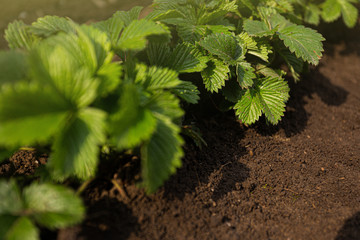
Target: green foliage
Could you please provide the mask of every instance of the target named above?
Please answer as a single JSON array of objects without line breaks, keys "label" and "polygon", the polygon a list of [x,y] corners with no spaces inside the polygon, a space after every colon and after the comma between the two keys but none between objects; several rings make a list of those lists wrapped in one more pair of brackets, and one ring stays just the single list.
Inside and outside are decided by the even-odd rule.
[{"label": "green foliage", "polygon": [[357,21],[358,17],[358,12],[357,8],[353,5],[350,3],[356,3],[356,1],[352,0],[326,0],[323,4],[322,18],[327,22],[331,22],[337,19],[341,16],[342,16],[344,23],[349,27],[354,27]]},{"label": "green foliage", "polygon": [[80,111],[75,115],[71,116],[66,125],[62,130],[62,131],[55,135],[55,140],[52,147],[53,153],[50,157],[48,165],[54,173],[54,177],[61,179],[69,176],[74,173],[77,177],[85,180],[95,175],[98,159],[99,150],[98,146],[105,142],[105,132],[104,134],[106,114],[102,111],[97,109],[87,108]]},{"label": "green foliage", "polygon": [[211,54],[217,56],[227,64],[230,65],[235,65],[237,61],[242,54],[242,49],[240,45],[238,43],[235,37],[230,35],[215,33],[217,34],[212,34],[208,36],[199,42],[199,44]]},{"label": "green foliage", "polygon": [[278,31],[279,38],[283,40],[286,47],[288,47],[291,52],[295,53],[298,58],[302,58],[303,60],[313,64],[317,65],[322,55],[323,50],[321,41],[326,40],[322,36],[311,29],[296,25],[292,25],[283,29],[279,29],[279,33]]},{"label": "green foliage", "polygon": [[168,35],[169,31],[163,26],[154,22],[142,19],[144,20],[137,20],[133,21],[124,29],[118,42],[115,48],[121,50],[143,50],[146,46],[146,37],[153,35]]},{"label": "green foliage", "polygon": [[0,83],[2,84],[9,83],[13,83],[21,80],[25,80],[27,75],[28,68],[28,64],[26,61],[25,56],[23,53],[19,52],[9,51],[10,52],[4,51],[0,51]]},{"label": "green foliage", "polygon": [[181,158],[183,154],[181,147],[183,142],[179,135],[180,129],[177,125],[173,124],[170,119],[160,114],[155,114],[158,122],[155,133],[148,142],[147,142],[141,147],[142,161],[143,168],[142,173],[144,180],[144,185],[149,193],[155,191],[169,176],[175,172],[177,168],[181,166]]},{"label": "green foliage", "polygon": [[[39,19],[30,26],[18,20],[10,24],[4,34],[11,50],[0,52],[0,157],[6,157],[20,146],[51,146],[46,170],[52,180],[61,182],[69,178],[88,180],[96,175],[101,147],[105,146],[120,151],[129,151],[140,154],[141,162],[142,185],[149,194],[157,190],[181,165],[183,139],[180,134],[185,111],[190,104],[196,104],[203,97],[217,92],[214,104],[226,103],[226,110],[233,109],[239,120],[248,125],[255,123],[263,114],[270,124],[277,124],[283,115],[289,95],[289,87],[280,66],[286,63],[294,80],[299,81],[306,63],[317,65],[322,55],[324,38],[314,30],[303,26],[302,22],[318,24],[321,18],[327,21],[333,21],[342,16],[346,25],[350,27],[355,25],[358,13],[353,0],[299,1],[275,0],[228,0],[220,1],[198,0],[155,0],[153,12],[143,19],[139,18],[142,7],[136,7],[127,12],[119,11],[106,20],[89,25],[79,25],[67,18],[48,16]],[[14,181],[0,181],[0,239],[39,239],[39,233],[36,226],[40,225],[51,229],[65,227],[79,222],[83,218],[84,209],[79,198],[70,190],[48,183],[34,183],[21,190]],[[193,137],[197,144],[205,144],[200,134],[192,128],[182,127],[185,135]]]},{"label": "green foliage", "polygon": [[7,41],[11,49],[24,49],[29,50],[34,45],[36,41],[36,37],[32,34],[29,31],[29,27],[26,25],[21,21],[13,21],[15,22],[9,24],[7,29],[5,31],[5,38]]},{"label": "green foliage", "polygon": [[225,81],[228,80],[229,76],[228,74],[230,70],[228,66],[222,62],[216,59],[215,59],[209,62],[207,68],[202,71],[201,73],[205,86],[206,89],[211,92],[216,92],[220,89],[225,85]]},{"label": "green foliage", "polygon": [[39,231],[35,223],[52,229],[70,226],[78,223],[83,219],[85,212],[81,199],[71,190],[61,186],[48,183],[38,184],[40,183],[34,183],[29,186],[25,187],[21,193],[17,185],[13,180],[8,181],[0,180],[0,195],[2,200],[0,206],[0,239],[9,240],[18,240],[23,239],[36,240],[40,239]]},{"label": "green foliage", "polygon": [[37,36],[44,37],[48,37],[57,33],[62,32],[68,33],[75,32],[74,25],[71,21],[71,20],[65,18],[54,16],[46,16],[42,18],[40,18],[35,22],[32,25],[29,29],[30,32]]},{"label": "green foliage", "polygon": [[253,87],[243,91],[241,93],[240,99],[233,109],[236,109],[236,113],[243,122],[247,124],[251,124],[258,120],[260,116],[264,113],[267,119],[270,123],[275,124],[281,119],[285,110],[285,104],[289,97],[289,88],[287,84],[283,79],[279,78],[267,78],[263,79],[259,79]]},{"label": "green foliage", "polygon": [[33,183],[32,185],[24,189],[23,196],[26,209],[32,211],[31,215],[37,223],[51,229],[64,227],[75,224],[81,221],[84,215],[84,208],[80,199],[80,198],[75,196],[74,192],[62,186],[47,184],[43,184]]},{"label": "green foliage", "polygon": [[5,239],[12,240],[23,240],[21,239],[30,240],[35,240],[40,239],[39,236],[39,231],[36,227],[28,217],[18,217],[13,223],[8,231],[6,232]]},{"label": "green foliage", "polygon": [[143,141],[149,138],[155,130],[156,126],[156,119],[152,115],[150,110],[140,105],[141,97],[136,85],[131,84],[125,85],[119,100],[119,111],[112,115],[111,118],[110,130],[113,136],[113,141],[116,146],[121,149],[125,149],[134,147],[138,145]]},{"label": "green foliage", "polygon": [[42,143],[48,140],[54,134],[58,131],[61,126],[66,120],[67,115],[66,112],[68,104],[48,87],[42,87],[38,84],[28,84],[20,82],[15,84],[12,86],[4,86],[0,91],[0,135],[2,136],[0,139],[0,143],[5,146],[22,146],[20,145],[26,146],[36,142]]}]

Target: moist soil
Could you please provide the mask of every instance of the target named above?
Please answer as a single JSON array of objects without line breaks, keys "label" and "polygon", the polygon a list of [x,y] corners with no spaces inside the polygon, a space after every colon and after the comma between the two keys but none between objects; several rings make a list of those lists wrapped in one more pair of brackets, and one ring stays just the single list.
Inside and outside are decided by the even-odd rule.
[{"label": "moist soil", "polygon": [[[139,177],[139,158],[113,154],[103,158],[97,178],[89,184],[82,194],[88,209],[85,221],[77,226],[57,232],[44,232],[43,239],[223,239],[304,239],[328,240],[360,239],[360,27],[348,31],[339,21],[328,29],[319,27],[328,40],[325,46],[325,54],[318,67],[313,69],[297,84],[291,82],[291,95],[284,118],[278,126],[267,126],[264,119],[250,127],[244,126],[233,117],[233,113],[225,114],[218,113],[197,122],[208,146],[200,149],[189,140],[186,144],[183,165],[156,194],[147,195],[137,187],[136,181]],[[0,174],[5,175],[31,174],[38,165],[44,162],[44,156],[33,151],[21,151],[0,166]]]}]

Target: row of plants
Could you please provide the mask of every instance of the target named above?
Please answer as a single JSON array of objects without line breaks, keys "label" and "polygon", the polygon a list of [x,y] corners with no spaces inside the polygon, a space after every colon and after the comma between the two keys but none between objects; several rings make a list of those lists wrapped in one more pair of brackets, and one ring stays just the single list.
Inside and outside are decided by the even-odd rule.
[{"label": "row of plants", "polygon": [[[208,97],[215,96],[216,102],[223,110],[234,110],[236,117],[246,125],[254,124],[263,114],[269,123],[277,124],[282,118],[289,95],[289,86],[285,77],[288,73],[295,81],[300,80],[300,75],[310,64],[317,65],[322,55],[324,37],[302,23],[319,24],[320,19],[330,22],[342,16],[346,26],[353,27],[359,15],[354,0],[255,0],[154,0],[154,10],[143,19],[139,18],[142,7],[136,7],[128,11],[119,11],[107,20],[86,25],[80,25],[67,18],[47,15],[28,26],[20,20],[10,24],[4,34],[11,50],[0,51],[0,130],[1,160],[5,159],[20,148],[30,147],[51,149],[46,167],[33,176],[31,181],[0,180],[0,239],[39,239],[38,225],[51,229],[62,228],[80,222],[84,217],[85,209],[79,196],[71,189],[59,184],[68,179],[83,182],[96,176],[99,156],[113,149],[119,152],[130,152],[141,157],[141,186],[150,194],[157,190],[181,165],[183,139],[182,134],[192,136],[199,145],[203,142],[198,132],[184,125],[184,114],[191,106]],[[281,64],[286,64],[289,72],[280,69]]]}]

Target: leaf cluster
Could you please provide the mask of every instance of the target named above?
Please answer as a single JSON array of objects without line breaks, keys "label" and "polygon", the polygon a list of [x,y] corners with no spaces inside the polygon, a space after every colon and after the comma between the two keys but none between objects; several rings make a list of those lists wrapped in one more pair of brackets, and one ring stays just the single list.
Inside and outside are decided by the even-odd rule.
[{"label": "leaf cluster", "polygon": [[[193,64],[192,72],[200,72],[206,89],[212,93],[221,93],[242,122],[246,124],[253,124],[263,114],[270,123],[277,124],[285,110],[285,104],[289,97],[289,88],[283,73],[279,68],[279,63],[286,63],[294,79],[298,81],[305,65],[310,64],[317,65],[323,52],[322,42],[324,38],[314,30],[298,24],[293,21],[284,14],[286,9],[290,12],[294,9],[290,1],[250,1],[213,1],[199,0],[169,1],[157,0],[155,4],[155,11],[147,17],[165,24],[176,33],[175,39],[168,45],[184,46],[198,61],[192,60]],[[148,53],[148,62],[153,65],[175,68],[164,61],[152,51]],[[158,54],[171,52],[171,47],[165,51],[158,51]]]},{"label": "leaf cluster", "polygon": [[243,16],[245,16],[261,14],[257,11],[259,7],[273,7],[280,13],[293,21],[299,23],[304,22],[309,24],[318,25],[322,20],[328,23],[341,18],[347,27],[351,28],[355,26],[358,20],[359,10],[358,12],[359,1],[355,0],[259,0],[255,1],[243,0],[238,0],[240,11]]},{"label": "leaf cluster", "polygon": [[62,186],[46,183],[33,183],[20,191],[19,187],[16,182],[12,180],[8,181],[0,180],[0,195],[1,199],[0,206],[0,239],[27,240],[31,240],[40,239],[39,231],[36,224],[50,229],[63,228],[73,224],[79,223],[83,219],[85,211],[81,199],[72,191]]}]

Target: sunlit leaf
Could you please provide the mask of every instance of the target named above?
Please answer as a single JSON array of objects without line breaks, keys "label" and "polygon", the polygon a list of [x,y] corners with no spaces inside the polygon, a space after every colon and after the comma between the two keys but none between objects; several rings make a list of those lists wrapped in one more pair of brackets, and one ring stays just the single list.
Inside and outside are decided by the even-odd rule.
[{"label": "sunlit leaf", "polygon": [[32,214],[37,223],[41,224],[41,225],[51,229],[58,228],[63,228],[80,222],[84,216],[85,210],[81,200],[73,191],[63,186],[46,183],[44,184],[35,183],[24,189],[24,198],[26,207],[33,212]]},{"label": "sunlit leaf", "polygon": [[20,83],[16,85],[3,88],[0,92],[0,143],[6,146],[30,145],[36,142],[43,142],[47,140],[57,132],[64,122],[67,116],[67,113],[71,106],[68,103],[49,87],[42,87],[36,84],[30,84]]},{"label": "sunlit leaf", "polygon": [[11,49],[23,49],[30,50],[36,42],[37,41],[36,37],[33,34],[29,32],[29,26],[28,26],[21,21],[15,21],[11,23],[10,23],[5,31],[5,38],[7,41]]},{"label": "sunlit leaf", "polygon": [[38,18],[37,21],[33,23],[29,29],[30,32],[38,36],[45,37],[45,38],[58,33],[63,32],[68,33],[75,32],[74,24],[68,19],[62,17],[54,16],[44,16],[46,17]]},{"label": "sunlit leaf", "polygon": [[6,240],[39,240],[40,238],[39,230],[37,228],[32,222],[30,218],[23,216],[24,217],[19,217],[13,224],[9,230],[6,235]]},{"label": "sunlit leaf", "polygon": [[135,85],[125,85],[121,94],[119,105],[119,110],[111,116],[110,127],[111,134],[114,142],[116,146],[120,149],[132,148],[138,145],[143,141],[149,139],[151,135],[155,130],[156,126],[156,120],[152,115],[151,111],[140,105],[140,94],[137,89]]},{"label": "sunlit leaf", "polygon": [[285,108],[285,103],[289,97],[289,88],[287,84],[283,79],[279,78],[266,78],[257,82],[254,87],[244,90],[240,99],[233,109],[236,109],[236,114],[243,123],[247,124],[251,124],[258,120],[260,116],[264,113],[268,121],[273,124],[277,124],[283,115]]},{"label": "sunlit leaf", "polygon": [[16,214],[23,210],[23,203],[21,197],[20,192],[14,180],[6,181],[1,179],[0,184],[0,215],[9,214]]},{"label": "sunlit leaf", "polygon": [[146,46],[146,40],[148,36],[155,35],[169,35],[169,31],[164,25],[158,24],[154,22],[142,19],[143,20],[136,20],[131,22],[130,25],[125,28],[117,44],[116,48],[123,51],[128,50],[143,50]]},{"label": "sunlit leaf", "polygon": [[157,127],[155,132],[149,141],[141,147],[141,158],[143,185],[149,194],[153,192],[165,182],[171,174],[175,173],[176,169],[180,167],[183,154],[182,147],[183,141],[180,136],[180,128],[165,117],[161,115],[157,115],[158,122]]},{"label": "sunlit leaf", "polygon": [[53,152],[49,159],[48,165],[52,169],[54,177],[61,179],[69,176],[74,175],[81,179],[87,179],[94,175],[97,167],[99,150],[99,145],[104,143],[105,137],[105,119],[106,115],[103,111],[90,108],[81,110],[65,127],[56,137],[53,146]]},{"label": "sunlit leaf", "polygon": [[221,61],[214,59],[212,61],[208,63],[208,67],[201,72],[201,75],[203,79],[203,81],[207,90],[211,92],[216,92],[220,89],[225,85],[225,81],[229,79],[229,75],[228,74],[230,71],[229,67]]},{"label": "sunlit leaf", "polygon": [[217,56],[228,64],[233,65],[235,65],[236,62],[242,54],[242,49],[235,37],[229,35],[216,33],[217,34],[212,34],[208,36],[204,39],[200,41],[200,45],[212,54]]}]

